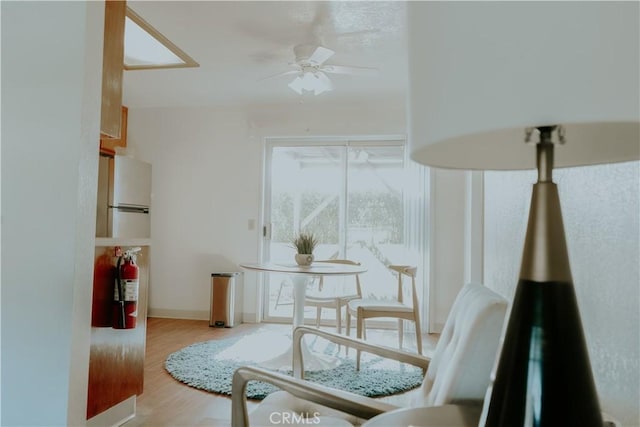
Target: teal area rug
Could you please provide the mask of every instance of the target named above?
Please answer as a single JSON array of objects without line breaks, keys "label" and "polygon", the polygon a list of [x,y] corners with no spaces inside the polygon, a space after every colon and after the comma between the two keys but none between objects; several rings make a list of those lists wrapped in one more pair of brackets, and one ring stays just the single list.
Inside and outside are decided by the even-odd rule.
[{"label": "teal area rug", "polygon": [[[165,369],[177,380],[194,388],[230,396],[233,372],[240,366],[260,366],[260,361],[270,359],[285,350],[291,341],[290,336],[264,331],[259,331],[247,336],[238,337],[195,343],[169,355],[165,362]],[[336,345],[318,337],[307,337],[307,344],[312,350],[341,358],[340,366],[332,369],[315,371],[305,371],[305,380],[371,397],[381,397],[406,391],[421,385],[423,378],[423,374],[420,368],[363,353],[360,372],[355,370],[355,350],[350,350],[348,357],[343,346],[340,352]],[[271,384],[253,381],[247,384],[247,398],[259,400],[279,389]],[[279,371],[291,376],[291,372]]]}]

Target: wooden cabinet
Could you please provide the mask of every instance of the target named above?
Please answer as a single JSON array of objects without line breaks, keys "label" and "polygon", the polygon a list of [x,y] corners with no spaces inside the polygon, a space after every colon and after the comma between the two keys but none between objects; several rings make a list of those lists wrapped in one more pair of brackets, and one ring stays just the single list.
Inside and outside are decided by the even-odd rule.
[{"label": "wooden cabinet", "polygon": [[100,152],[107,155],[114,155],[116,147],[126,148],[127,144],[127,135],[128,113],[128,108],[122,105],[121,110],[121,121],[120,138],[110,138],[101,136],[100,143]]},{"label": "wooden cabinet", "polygon": [[126,10],[126,2],[118,0],[106,0],[105,5],[105,17],[103,51],[102,105],[101,110],[101,138],[121,138],[121,129],[122,85],[124,61],[124,41]]},{"label": "wooden cabinet", "polygon": [[[95,246],[91,336],[88,381],[87,420],[102,414],[131,397],[143,393],[148,288],[149,284],[149,266],[150,246],[142,246],[142,250],[138,253],[136,262],[139,267],[139,284],[136,328],[130,329],[111,329],[111,323],[113,292],[116,270],[113,246]],[[122,251],[132,246],[122,244]],[[122,414],[113,414],[116,418],[121,419]]]}]

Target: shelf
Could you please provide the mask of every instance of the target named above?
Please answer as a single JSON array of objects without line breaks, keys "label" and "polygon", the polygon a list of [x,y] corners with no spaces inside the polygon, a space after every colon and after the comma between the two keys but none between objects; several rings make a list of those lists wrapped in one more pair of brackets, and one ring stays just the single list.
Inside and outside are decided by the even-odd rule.
[{"label": "shelf", "polygon": [[119,246],[151,246],[151,238],[96,238],[95,247]]}]

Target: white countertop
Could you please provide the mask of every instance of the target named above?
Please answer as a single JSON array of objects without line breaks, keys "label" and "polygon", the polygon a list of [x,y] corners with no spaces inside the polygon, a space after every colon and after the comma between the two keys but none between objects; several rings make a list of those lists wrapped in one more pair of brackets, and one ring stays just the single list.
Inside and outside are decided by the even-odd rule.
[{"label": "white countertop", "polygon": [[96,238],[95,245],[96,247],[115,246],[151,246],[151,238]]}]

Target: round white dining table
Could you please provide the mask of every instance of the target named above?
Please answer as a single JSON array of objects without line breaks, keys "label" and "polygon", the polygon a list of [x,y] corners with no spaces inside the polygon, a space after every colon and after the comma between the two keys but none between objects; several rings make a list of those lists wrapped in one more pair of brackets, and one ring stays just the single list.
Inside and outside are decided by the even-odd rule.
[{"label": "round white dining table", "polygon": [[[308,281],[315,276],[337,276],[354,275],[366,272],[366,268],[360,265],[356,265],[320,262],[316,262],[308,266],[300,266],[296,264],[260,263],[243,263],[239,266],[248,270],[269,273],[283,273],[290,274],[294,287],[293,318],[293,329],[304,324],[304,304]],[[331,369],[339,364],[339,359],[330,356],[316,354],[310,351],[303,340],[302,347],[305,370],[314,370]],[[272,369],[291,370],[293,364],[292,353],[292,345],[284,353],[270,360],[260,363],[260,365]]]}]

